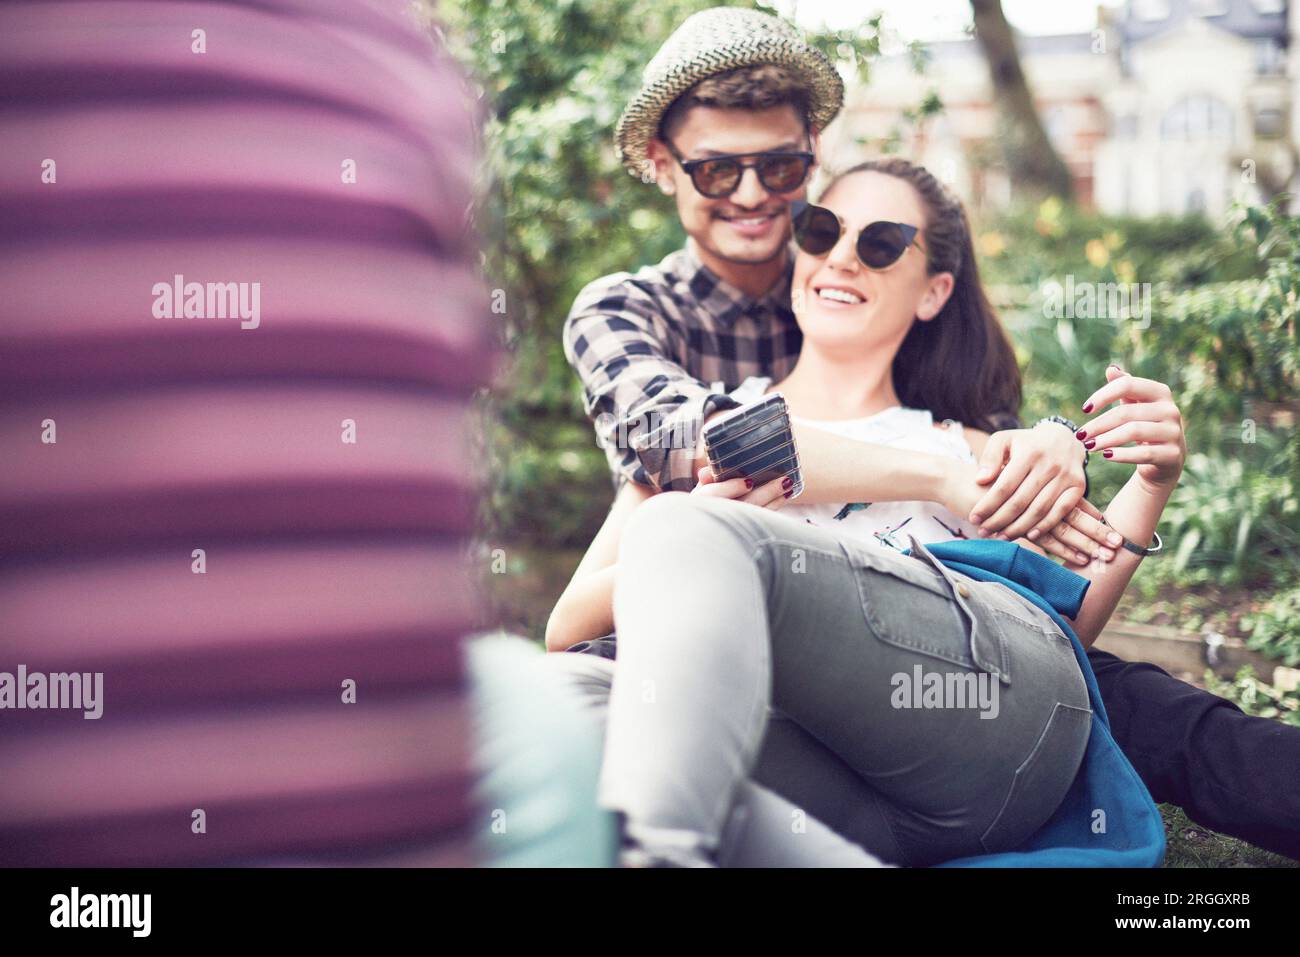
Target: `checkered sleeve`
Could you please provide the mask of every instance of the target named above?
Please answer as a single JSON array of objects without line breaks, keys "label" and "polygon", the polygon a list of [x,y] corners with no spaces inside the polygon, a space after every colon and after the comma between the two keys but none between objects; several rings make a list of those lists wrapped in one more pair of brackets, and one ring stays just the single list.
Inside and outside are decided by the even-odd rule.
[{"label": "checkered sleeve", "polygon": [[618,483],[627,479],[662,490],[689,490],[697,483],[693,470],[695,447],[703,420],[715,410],[737,407],[738,403],[723,392],[715,391],[689,374],[678,361],[660,304],[632,282],[630,274],[616,274],[590,284],[580,293],[564,325],[563,342],[566,356],[582,382],[586,412],[593,419],[600,444],[605,448]]}]

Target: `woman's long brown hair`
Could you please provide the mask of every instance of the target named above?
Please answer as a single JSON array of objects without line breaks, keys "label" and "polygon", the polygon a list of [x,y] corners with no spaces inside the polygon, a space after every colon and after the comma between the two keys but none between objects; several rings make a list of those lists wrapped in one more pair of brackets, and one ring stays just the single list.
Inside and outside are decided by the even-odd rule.
[{"label": "woman's long brown hair", "polygon": [[871,171],[891,176],[910,184],[923,201],[927,221],[922,229],[929,275],[948,272],[954,276],[954,289],[941,311],[930,321],[914,321],[892,364],[893,386],[903,406],[929,410],[936,420],[951,418],[987,432],[1018,425],[1022,391],[1021,377],[1010,341],[981,284],[968,221],[962,202],[925,169],[896,156],[864,162],[838,174],[822,193],[823,197],[850,175]]}]

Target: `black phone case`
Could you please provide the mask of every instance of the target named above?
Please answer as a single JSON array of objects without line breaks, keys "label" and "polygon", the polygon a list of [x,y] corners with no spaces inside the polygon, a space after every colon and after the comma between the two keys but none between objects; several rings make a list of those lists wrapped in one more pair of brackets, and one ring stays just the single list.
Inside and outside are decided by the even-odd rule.
[{"label": "black phone case", "polygon": [[803,490],[802,476],[786,403],[781,393],[773,393],[705,428],[705,443],[711,469],[716,480],[721,481],[736,477],[749,478],[757,486],[784,476],[794,479],[790,498],[797,497]]}]

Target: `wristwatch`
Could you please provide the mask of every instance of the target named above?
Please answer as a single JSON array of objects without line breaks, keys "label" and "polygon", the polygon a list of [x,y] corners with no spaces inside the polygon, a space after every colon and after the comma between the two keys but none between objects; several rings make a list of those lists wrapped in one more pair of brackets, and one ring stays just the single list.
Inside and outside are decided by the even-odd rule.
[{"label": "wristwatch", "polygon": [[[1077,433],[1079,428],[1077,424],[1071,420],[1063,416],[1057,415],[1053,415],[1039,419],[1036,423],[1034,427],[1045,422],[1056,423],[1060,424],[1070,429],[1072,433]],[[1085,485],[1084,498],[1088,496],[1090,489],[1090,484],[1087,469],[1089,458],[1088,452],[1085,448],[1083,463],[1085,474]]]}]

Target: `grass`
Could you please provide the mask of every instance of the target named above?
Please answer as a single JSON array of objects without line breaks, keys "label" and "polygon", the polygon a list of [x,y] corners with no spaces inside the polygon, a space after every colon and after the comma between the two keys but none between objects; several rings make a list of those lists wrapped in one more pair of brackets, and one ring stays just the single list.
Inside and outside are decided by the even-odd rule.
[{"label": "grass", "polygon": [[1220,868],[1243,867],[1270,868],[1300,868],[1300,861],[1266,851],[1241,840],[1212,831],[1191,821],[1181,809],[1173,805],[1165,804],[1159,806],[1165,824],[1167,850],[1164,868]]}]

